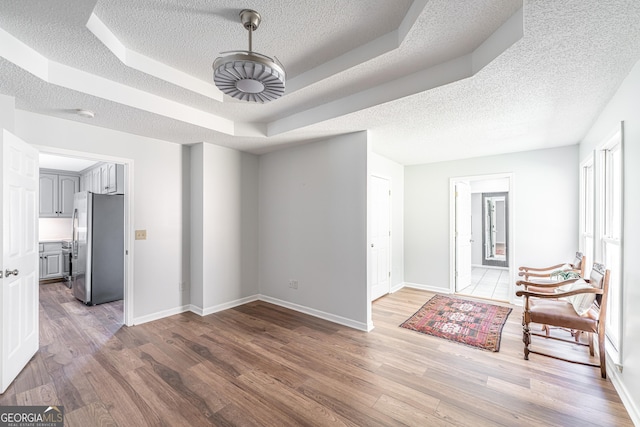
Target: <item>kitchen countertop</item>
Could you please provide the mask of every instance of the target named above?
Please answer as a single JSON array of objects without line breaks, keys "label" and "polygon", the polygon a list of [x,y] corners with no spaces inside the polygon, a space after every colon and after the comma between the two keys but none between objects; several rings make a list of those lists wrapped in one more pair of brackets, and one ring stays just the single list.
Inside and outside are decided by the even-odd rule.
[{"label": "kitchen countertop", "polygon": [[43,239],[39,240],[39,243],[47,243],[66,242],[71,242],[72,239],[70,238],[58,238],[56,239]]}]

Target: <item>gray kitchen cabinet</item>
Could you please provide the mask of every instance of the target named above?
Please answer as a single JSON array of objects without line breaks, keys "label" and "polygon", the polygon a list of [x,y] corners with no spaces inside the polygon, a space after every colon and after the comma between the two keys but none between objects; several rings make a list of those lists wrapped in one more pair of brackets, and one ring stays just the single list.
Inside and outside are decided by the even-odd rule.
[{"label": "gray kitchen cabinet", "polygon": [[63,175],[58,175],[59,195],[59,217],[72,217],[74,200],[74,194],[79,191],[79,176]]},{"label": "gray kitchen cabinet", "polygon": [[101,185],[102,178],[101,169],[102,168],[98,167],[90,171],[91,175],[91,185],[89,189],[88,190],[94,193],[98,194],[102,194],[102,183]]},{"label": "gray kitchen cabinet", "polygon": [[82,174],[80,180],[80,191],[88,191],[100,194],[100,171],[98,167],[97,169],[93,169],[85,170]]},{"label": "gray kitchen cabinet", "polygon": [[87,169],[82,172],[82,177],[80,186],[82,191],[89,191],[98,194],[124,194],[124,165],[112,163],[102,163],[94,167]]},{"label": "gray kitchen cabinet", "polygon": [[58,175],[45,173],[40,173],[39,180],[39,217],[58,217]]},{"label": "gray kitchen cabinet", "polygon": [[40,244],[39,262],[40,270],[39,279],[43,280],[62,277],[64,272],[64,266],[62,248],[61,242],[48,242]]},{"label": "gray kitchen cabinet", "polygon": [[85,172],[87,173],[83,173],[80,177],[80,192],[85,191],[90,191],[90,188],[91,176],[89,172]]},{"label": "gray kitchen cabinet", "polygon": [[106,163],[100,166],[101,186],[103,194],[123,194],[124,166],[122,165],[111,163]]},{"label": "gray kitchen cabinet", "polygon": [[73,210],[73,202],[74,194],[79,191],[80,183],[79,176],[75,175],[54,173],[47,171],[41,171],[40,175],[39,184],[40,193],[39,200],[39,216],[43,218],[66,217],[71,218]]}]

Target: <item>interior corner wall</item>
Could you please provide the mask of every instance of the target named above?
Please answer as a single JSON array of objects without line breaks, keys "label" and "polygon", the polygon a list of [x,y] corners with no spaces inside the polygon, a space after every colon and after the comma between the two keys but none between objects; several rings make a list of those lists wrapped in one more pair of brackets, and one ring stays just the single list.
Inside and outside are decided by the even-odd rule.
[{"label": "interior corner wall", "polygon": [[640,327],[640,309],[640,271],[635,264],[640,257],[640,205],[640,170],[637,166],[640,162],[640,98],[640,61],[635,65],[614,96],[596,120],[580,145],[580,161],[584,161],[591,153],[620,127],[620,122],[624,120],[624,189],[623,202],[624,206],[623,265],[623,294],[622,298],[624,318],[622,337],[623,344],[621,358],[623,368],[622,372],[608,369],[635,424],[640,426]]},{"label": "interior corner wall", "polygon": [[[363,329],[367,326],[367,297],[367,159],[368,149],[366,132],[360,132],[264,154],[260,158],[260,189],[259,193],[260,221],[260,292],[265,298],[315,315]],[[298,282],[297,290],[288,286],[291,280]]]},{"label": "interior corner wall", "polygon": [[76,153],[84,153],[88,156],[114,157],[133,161],[133,228],[147,230],[147,240],[133,240],[133,322],[138,323],[182,311],[184,296],[179,291],[179,283],[188,281],[188,265],[181,265],[184,261],[182,251],[184,236],[184,221],[182,204],[184,199],[184,153],[182,145],[112,130],[75,121],[61,119],[16,109],[15,122],[15,134],[30,144],[39,146],[44,151],[48,148],[70,150]]},{"label": "interior corner wall", "polygon": [[369,174],[389,179],[391,182],[391,286],[392,289],[402,286],[404,282],[404,187],[404,166],[386,158],[376,153],[371,152],[369,155]]},{"label": "interior corner wall", "polygon": [[201,143],[190,146],[190,237],[190,271],[191,281],[189,290],[192,309],[197,312],[202,313],[204,305],[203,299],[204,267],[204,255],[203,251],[204,243],[204,181],[203,177],[204,163],[204,144]]},{"label": "interior corner wall", "polygon": [[182,223],[182,245],[181,256],[182,254],[181,265],[182,273],[181,273],[183,289],[181,293],[181,305],[185,307],[189,306],[191,302],[190,294],[191,274],[191,171],[191,151],[188,145],[181,146],[182,156],[182,195],[183,197],[181,206],[183,222]]},{"label": "interior corner wall", "polygon": [[247,298],[257,298],[258,291],[258,157],[252,154],[201,142],[191,148],[192,164],[191,178],[192,192],[192,279],[195,283],[191,293],[197,311],[207,314],[244,303]]},{"label": "interior corner wall", "polygon": [[578,223],[578,146],[573,146],[532,151],[405,167],[405,282],[447,292],[450,288],[449,268],[450,240],[450,196],[449,191],[451,178],[506,173],[513,173],[514,192],[509,196],[514,210],[515,265],[550,265],[561,260],[572,260],[577,249]]}]

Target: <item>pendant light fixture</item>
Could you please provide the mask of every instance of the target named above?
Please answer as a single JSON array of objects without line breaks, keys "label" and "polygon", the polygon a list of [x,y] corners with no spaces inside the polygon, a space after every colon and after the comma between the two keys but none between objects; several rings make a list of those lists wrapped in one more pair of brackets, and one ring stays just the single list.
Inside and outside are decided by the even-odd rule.
[{"label": "pendant light fixture", "polygon": [[262,103],[274,100],[282,96],[285,90],[285,81],[286,75],[283,67],[279,62],[265,55],[252,51],[252,33],[259,28],[261,20],[259,13],[253,10],[245,9],[240,12],[240,20],[249,33],[249,51],[231,51],[221,52],[222,57],[217,57],[213,63],[214,77],[214,83],[222,92],[234,98],[245,101]]}]

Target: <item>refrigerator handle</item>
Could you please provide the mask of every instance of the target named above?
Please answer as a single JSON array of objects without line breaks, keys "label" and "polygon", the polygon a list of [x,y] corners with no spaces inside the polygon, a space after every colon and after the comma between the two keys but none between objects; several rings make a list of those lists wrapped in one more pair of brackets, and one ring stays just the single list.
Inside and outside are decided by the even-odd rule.
[{"label": "refrigerator handle", "polygon": [[78,235],[77,237],[78,231],[78,212],[77,208],[74,208],[72,219],[72,250],[71,257],[73,258],[77,258],[78,254]]}]

